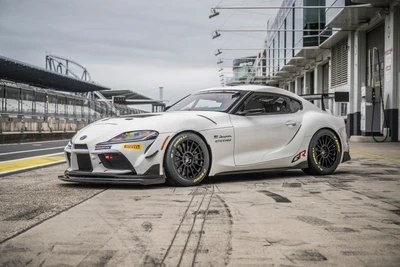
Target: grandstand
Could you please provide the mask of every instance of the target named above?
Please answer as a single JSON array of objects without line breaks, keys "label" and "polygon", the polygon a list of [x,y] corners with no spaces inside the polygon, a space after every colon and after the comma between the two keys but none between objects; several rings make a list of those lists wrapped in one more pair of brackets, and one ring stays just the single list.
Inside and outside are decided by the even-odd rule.
[{"label": "grandstand", "polygon": [[[115,92],[106,87],[90,82],[81,80],[76,78],[23,63],[15,60],[0,56],[0,93],[1,101],[0,132],[27,131],[77,131],[89,123],[105,117],[125,115],[143,113],[144,111],[123,105],[114,104],[100,93],[107,91],[119,94],[119,91]],[[160,105],[163,107],[162,103],[137,94],[138,98],[146,101],[154,106]],[[134,99],[135,95],[132,91],[130,97]]]}]

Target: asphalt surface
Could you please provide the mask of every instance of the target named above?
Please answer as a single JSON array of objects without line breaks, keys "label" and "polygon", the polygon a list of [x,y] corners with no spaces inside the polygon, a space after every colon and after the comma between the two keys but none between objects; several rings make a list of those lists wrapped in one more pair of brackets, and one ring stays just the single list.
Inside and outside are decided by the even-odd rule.
[{"label": "asphalt surface", "polygon": [[55,141],[49,141],[28,143],[12,144],[6,144],[0,145],[0,162],[5,161],[25,158],[50,154],[62,152],[64,148],[67,144],[69,140],[59,140]]},{"label": "asphalt surface", "polygon": [[320,177],[308,176],[296,170],[247,175],[239,175],[211,178],[198,187],[178,188],[161,185],[148,187],[140,186],[100,186],[63,183],[56,178],[65,168],[64,164],[0,178],[0,266],[267,266],[400,266],[400,143],[370,145],[374,150],[366,150],[366,144],[352,144],[352,148],[359,152],[351,154],[352,160],[341,165],[333,175]]}]

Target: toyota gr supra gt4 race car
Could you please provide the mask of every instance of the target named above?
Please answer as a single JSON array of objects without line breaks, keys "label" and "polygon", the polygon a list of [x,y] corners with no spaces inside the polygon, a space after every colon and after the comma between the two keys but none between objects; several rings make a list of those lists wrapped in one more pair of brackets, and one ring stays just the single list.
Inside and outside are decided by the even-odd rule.
[{"label": "toyota gr supra gt4 race car", "polygon": [[205,177],[245,172],[253,172],[281,168],[298,168],[311,175],[325,175],[333,173],[340,163],[350,159],[348,142],[343,118],[334,116],[295,94],[278,88],[252,85],[206,89],[190,95],[176,103],[164,112],[133,115],[129,116],[103,119],[89,125],[78,132],[66,146],[65,151],[68,167],[64,175],[59,177],[62,181],[82,182],[154,184],[167,182],[179,186],[192,186],[201,183]]}]

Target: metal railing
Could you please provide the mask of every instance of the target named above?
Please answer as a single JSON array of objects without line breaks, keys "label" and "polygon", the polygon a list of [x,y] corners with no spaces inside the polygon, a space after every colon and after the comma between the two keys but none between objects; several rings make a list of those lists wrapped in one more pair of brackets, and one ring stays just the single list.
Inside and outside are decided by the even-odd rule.
[{"label": "metal railing", "polygon": [[[1,114],[0,119],[0,132],[7,131],[23,131],[27,130],[31,131],[52,130],[51,121],[63,123],[63,127],[56,127],[66,130],[76,130],[96,120],[107,117],[125,115],[144,113],[144,111],[129,107],[125,105],[111,104],[104,101],[94,100],[88,99],[83,96],[59,92],[52,90],[39,88],[22,84],[17,84],[6,81],[0,81],[0,110]],[[67,128],[68,124],[73,125]]]}]

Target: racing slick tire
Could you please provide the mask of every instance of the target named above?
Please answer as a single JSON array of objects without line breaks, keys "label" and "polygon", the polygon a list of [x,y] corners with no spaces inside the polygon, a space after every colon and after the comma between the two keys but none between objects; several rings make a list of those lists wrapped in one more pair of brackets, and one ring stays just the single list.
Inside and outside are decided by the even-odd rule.
[{"label": "racing slick tire", "polygon": [[169,184],[177,186],[193,186],[197,185],[208,175],[210,166],[210,154],[207,146],[203,139],[196,134],[191,132],[184,132],[175,136],[170,142],[166,150],[164,161],[164,167],[168,185]]},{"label": "racing slick tire", "polygon": [[315,134],[312,138],[309,146],[308,153],[308,167],[301,170],[308,175],[328,175],[333,173],[336,169],[340,162],[341,156],[341,148],[339,140],[337,136],[330,130],[326,129],[322,129]]}]

